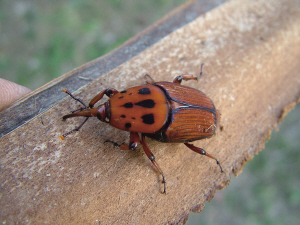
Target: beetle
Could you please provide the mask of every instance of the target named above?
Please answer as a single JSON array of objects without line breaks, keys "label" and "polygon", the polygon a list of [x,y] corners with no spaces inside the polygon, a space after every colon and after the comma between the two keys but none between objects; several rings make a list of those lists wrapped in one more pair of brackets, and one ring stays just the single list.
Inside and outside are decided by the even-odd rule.
[{"label": "beetle", "polygon": [[[171,82],[162,81],[160,82],[147,82],[143,85],[130,88],[120,92],[112,88],[105,89],[98,94],[90,101],[88,107],[81,99],[75,98],[68,90],[63,89],[64,92],[83,105],[83,107],[74,111],[70,114],[63,116],[63,120],[73,117],[86,117],[86,119],[76,128],[60,136],[61,140],[75,131],[78,131],[90,117],[96,117],[100,120],[107,123],[116,128],[130,132],[130,137],[129,144],[119,144],[113,141],[104,140],[111,143],[123,150],[135,150],[140,142],[147,156],[151,161],[155,168],[162,176],[162,182],[164,185],[164,189],[163,193],[166,193],[166,180],[163,172],[157,163],[153,154],[146,144],[145,138],[146,136],[161,142],[172,142],[183,143],[190,149],[215,160],[223,173],[220,162],[214,157],[201,148],[195,146],[189,142],[211,137],[215,134],[219,121],[219,114],[210,98],[200,91],[187,86],[181,85],[182,80],[198,80],[202,75],[202,64],[199,76],[188,74],[178,76]],[[97,107],[93,106],[102,99],[105,94],[109,97],[109,100]]]}]

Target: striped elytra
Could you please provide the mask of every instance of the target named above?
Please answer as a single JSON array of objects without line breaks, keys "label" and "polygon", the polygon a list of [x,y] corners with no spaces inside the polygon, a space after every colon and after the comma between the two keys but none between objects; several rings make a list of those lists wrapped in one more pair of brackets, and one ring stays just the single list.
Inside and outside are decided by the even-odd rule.
[{"label": "striped elytra", "polygon": [[214,135],[218,124],[219,115],[213,103],[203,92],[189,87],[174,83],[166,82],[159,82],[155,84],[165,91],[171,109],[171,113],[163,129],[156,133],[146,135],[163,142],[182,142],[193,141],[210,137]]}]

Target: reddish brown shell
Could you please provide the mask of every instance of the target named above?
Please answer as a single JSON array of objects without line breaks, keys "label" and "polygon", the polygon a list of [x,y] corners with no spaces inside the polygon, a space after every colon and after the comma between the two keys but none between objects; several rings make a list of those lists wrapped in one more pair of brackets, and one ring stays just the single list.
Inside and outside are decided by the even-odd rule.
[{"label": "reddish brown shell", "polygon": [[183,142],[196,140],[210,137],[214,134],[216,127],[216,123],[214,114],[208,111],[203,109],[187,107],[182,107],[184,108],[179,108],[173,111],[172,116],[172,121],[169,127],[166,129],[165,134],[168,140],[179,142]]},{"label": "reddish brown shell", "polygon": [[167,95],[169,99],[170,99],[177,102],[192,106],[205,107],[205,108],[215,110],[215,108],[213,102],[202,92],[196,89],[182,85],[174,83],[168,82],[158,82],[154,84],[163,89]]},{"label": "reddish brown shell", "polygon": [[153,85],[144,85],[140,86],[134,87],[118,93],[109,99],[110,109],[110,124],[115,127],[124,130],[132,132],[147,133],[154,133],[160,130],[164,125],[168,117],[169,107],[167,99],[165,94],[160,88]]},{"label": "reddish brown shell", "polygon": [[158,82],[154,84],[161,88],[166,94],[170,104],[171,112],[168,120],[165,126],[160,131],[153,134],[146,134],[148,136],[163,142],[184,142],[197,140],[211,137],[215,132],[218,122],[218,113],[213,103],[203,92],[189,87],[174,83],[166,82]]}]

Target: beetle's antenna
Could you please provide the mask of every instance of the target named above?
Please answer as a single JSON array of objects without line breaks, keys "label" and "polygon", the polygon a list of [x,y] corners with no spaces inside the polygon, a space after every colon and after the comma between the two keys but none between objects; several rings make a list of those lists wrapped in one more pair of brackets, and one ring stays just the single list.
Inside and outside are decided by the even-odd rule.
[{"label": "beetle's antenna", "polygon": [[[81,99],[75,97],[70,93],[72,92],[70,92],[66,89],[62,89],[62,91],[66,93],[70,96],[75,100],[81,103],[84,107],[84,109],[87,109],[88,108]],[[77,109],[76,111],[78,111]],[[73,112],[75,112],[74,110]]]},{"label": "beetle's antenna", "polygon": [[79,125],[79,126],[72,130],[64,134],[59,137],[60,140],[64,140],[65,138],[66,137],[70,134],[76,131],[80,131],[79,130],[86,122],[90,117],[85,117],[87,118],[83,121],[84,122]]},{"label": "beetle's antenna", "polygon": [[[79,111],[81,111],[85,109],[86,109],[90,108],[84,104],[84,103],[81,99],[77,98],[73,95],[66,89],[62,89],[62,91],[66,93],[70,96],[76,101],[80,102],[84,107],[82,107],[79,109],[72,111],[72,113]],[[86,122],[89,118],[90,117],[86,117],[86,118],[79,126],[72,130],[64,134],[59,137],[62,140],[66,139],[64,138],[66,137],[70,134],[76,131],[80,131],[79,130]],[[68,115],[63,117],[63,120],[67,119],[69,115],[72,115],[70,114]]]}]

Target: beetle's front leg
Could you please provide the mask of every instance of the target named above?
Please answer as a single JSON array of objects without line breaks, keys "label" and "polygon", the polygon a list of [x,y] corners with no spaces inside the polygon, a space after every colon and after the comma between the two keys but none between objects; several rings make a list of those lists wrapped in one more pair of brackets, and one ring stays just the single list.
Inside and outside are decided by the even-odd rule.
[{"label": "beetle's front leg", "polygon": [[108,89],[102,91],[98,94],[90,101],[89,106],[90,108],[94,108],[93,107],[97,102],[103,98],[104,94],[108,96],[109,97],[111,97],[117,93],[119,92],[117,90],[112,88],[108,88]]},{"label": "beetle's front leg", "polygon": [[153,154],[146,144],[145,140],[145,136],[146,135],[142,134],[142,138],[141,143],[146,154],[148,158],[149,158],[156,169],[162,176],[163,180],[162,182],[164,185],[164,189],[163,194],[166,194],[166,181],[164,175],[162,171],[158,165],[155,160],[155,158]]},{"label": "beetle's front leg", "polygon": [[140,139],[138,133],[134,132],[131,132],[130,135],[130,139],[129,144],[126,144],[124,143],[120,145],[117,143],[109,140],[105,140],[105,142],[110,142],[114,144],[114,146],[118,147],[123,150],[134,150],[136,149],[138,144],[140,141]]}]

